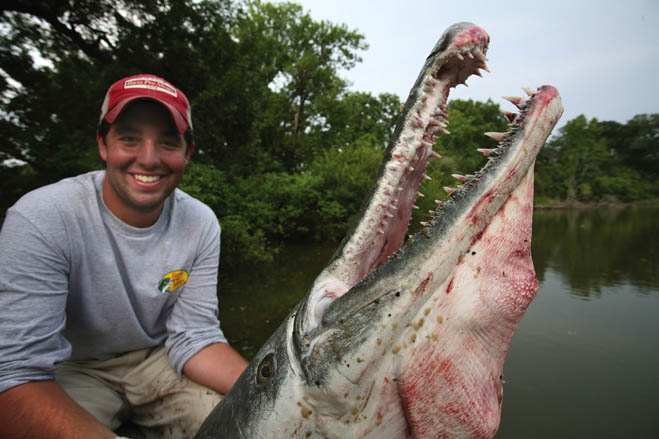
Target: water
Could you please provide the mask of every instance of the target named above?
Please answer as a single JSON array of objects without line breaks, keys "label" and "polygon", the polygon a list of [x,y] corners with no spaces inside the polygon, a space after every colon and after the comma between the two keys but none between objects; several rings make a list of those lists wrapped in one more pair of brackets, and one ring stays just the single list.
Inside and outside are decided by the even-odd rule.
[{"label": "water", "polygon": [[[504,373],[506,381],[501,425],[496,438],[659,438],[659,276],[659,208],[626,208],[618,209],[536,211],[534,216],[533,257],[540,289],[517,330],[506,361]],[[292,306],[301,299],[336,247],[332,244],[287,248],[274,264],[248,268],[221,279],[220,314],[224,331],[237,349],[250,358],[277,327]]]}]

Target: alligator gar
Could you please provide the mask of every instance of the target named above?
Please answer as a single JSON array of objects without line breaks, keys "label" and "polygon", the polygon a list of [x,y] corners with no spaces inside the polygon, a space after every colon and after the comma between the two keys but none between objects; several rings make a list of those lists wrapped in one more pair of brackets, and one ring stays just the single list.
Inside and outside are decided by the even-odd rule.
[{"label": "alligator gar", "polygon": [[519,109],[519,114],[508,113],[509,129],[504,133],[485,133],[499,141],[495,149],[481,151],[490,158],[486,165],[472,176],[456,176],[462,183],[439,208],[423,230],[404,242],[410,216],[429,158],[440,156],[432,149],[436,135],[446,132],[448,91],[486,67],[486,56],[490,36],[472,23],[457,23],[446,30],[427,59],[401,113],[375,183],[363,205],[357,221],[326,268],[318,276],[306,297],[296,306],[202,426],[196,438],[414,438],[493,437],[499,425],[503,393],[503,363],[515,330],[538,288],[530,252],[533,203],[533,168],[536,156],[563,112],[559,92],[550,85],[527,91],[528,97],[508,97]]}]

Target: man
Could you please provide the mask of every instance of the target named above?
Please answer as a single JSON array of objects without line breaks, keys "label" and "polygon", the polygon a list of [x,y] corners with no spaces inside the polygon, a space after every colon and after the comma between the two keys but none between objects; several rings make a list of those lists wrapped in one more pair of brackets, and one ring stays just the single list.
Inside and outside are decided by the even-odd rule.
[{"label": "man", "polygon": [[221,228],[210,208],[177,189],[194,148],[190,108],[186,95],[164,79],[147,74],[123,78],[110,87],[103,102],[97,140],[100,156],[106,163],[106,170],[80,175],[30,192],[8,210],[0,237],[0,437],[116,438],[112,431],[128,419],[141,426],[147,437],[191,438],[213,406],[228,391],[248,363],[228,345],[218,325],[216,288]]}]

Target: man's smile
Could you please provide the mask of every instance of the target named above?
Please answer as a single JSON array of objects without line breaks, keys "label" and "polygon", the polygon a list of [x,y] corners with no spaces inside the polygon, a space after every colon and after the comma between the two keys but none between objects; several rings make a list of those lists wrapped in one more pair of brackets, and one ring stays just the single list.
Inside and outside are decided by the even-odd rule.
[{"label": "man's smile", "polygon": [[145,183],[152,183],[156,182],[162,178],[164,176],[156,175],[155,175],[133,174],[132,174],[135,179],[140,182]]}]

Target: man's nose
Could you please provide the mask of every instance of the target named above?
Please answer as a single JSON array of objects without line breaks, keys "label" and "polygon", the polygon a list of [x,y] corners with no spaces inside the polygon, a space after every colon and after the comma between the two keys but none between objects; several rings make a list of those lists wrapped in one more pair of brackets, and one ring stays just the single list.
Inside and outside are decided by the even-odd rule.
[{"label": "man's nose", "polygon": [[140,147],[138,153],[138,162],[142,165],[146,167],[156,167],[159,163],[160,159],[159,154],[155,140],[147,138]]}]

